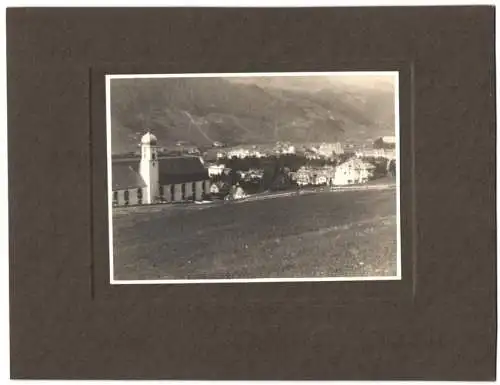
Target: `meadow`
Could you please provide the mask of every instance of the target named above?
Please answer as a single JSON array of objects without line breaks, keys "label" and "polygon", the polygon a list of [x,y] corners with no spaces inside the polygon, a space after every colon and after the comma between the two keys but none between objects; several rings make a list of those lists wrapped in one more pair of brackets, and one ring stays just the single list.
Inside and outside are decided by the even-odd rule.
[{"label": "meadow", "polygon": [[114,275],[116,280],[270,278],[302,278],[392,276],[396,275],[397,263],[397,242],[396,189],[326,192],[254,201],[185,206],[181,205],[168,205],[120,209],[113,212]]}]

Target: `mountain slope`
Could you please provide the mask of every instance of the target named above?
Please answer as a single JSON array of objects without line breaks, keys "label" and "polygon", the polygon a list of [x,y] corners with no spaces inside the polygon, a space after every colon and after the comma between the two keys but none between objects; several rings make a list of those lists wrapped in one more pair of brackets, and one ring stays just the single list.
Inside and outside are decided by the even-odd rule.
[{"label": "mountain slope", "polygon": [[338,89],[332,86],[323,88],[281,88],[271,84],[248,83],[216,78],[166,78],[162,79],[114,79],[111,85],[112,153],[120,153],[136,150],[141,134],[147,129],[152,129],[161,144],[167,146],[179,141],[186,141],[196,145],[208,145],[215,141],[231,144],[244,143],[267,143],[279,140],[297,142],[342,140],[348,137],[372,138],[377,135],[393,135],[393,113],[380,111],[393,110],[393,103],[387,103],[387,99],[392,97],[390,92],[366,91]]}]

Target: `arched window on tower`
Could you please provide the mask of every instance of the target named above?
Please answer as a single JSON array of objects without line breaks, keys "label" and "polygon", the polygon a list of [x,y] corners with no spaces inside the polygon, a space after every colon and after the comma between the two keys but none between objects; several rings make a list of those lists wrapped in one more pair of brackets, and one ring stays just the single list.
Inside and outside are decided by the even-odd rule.
[{"label": "arched window on tower", "polygon": [[143,203],[143,192],[142,188],[138,188],[137,191],[137,195],[138,203],[139,205]]},{"label": "arched window on tower", "polygon": [[182,198],[181,198],[182,200],[186,199],[186,184],[184,183],[181,184]]},{"label": "arched window on tower", "polygon": [[125,205],[129,205],[129,192],[130,191],[126,190],[124,192],[124,197]]},{"label": "arched window on tower", "polygon": [[164,189],[163,185],[160,185],[159,188],[159,194],[160,198],[163,198],[164,196]]},{"label": "arched window on tower", "polygon": [[113,191],[113,205],[118,205],[118,193],[117,191]]}]

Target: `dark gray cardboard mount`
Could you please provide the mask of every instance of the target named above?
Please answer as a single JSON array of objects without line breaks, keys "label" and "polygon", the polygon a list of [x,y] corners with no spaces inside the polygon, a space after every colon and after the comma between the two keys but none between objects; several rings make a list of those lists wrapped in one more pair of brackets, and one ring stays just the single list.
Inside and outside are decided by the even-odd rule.
[{"label": "dark gray cardboard mount", "polygon": [[[8,132],[9,142],[11,377],[21,379],[372,380],[494,380],[496,360],[495,69],[494,7],[288,8],[277,9],[172,8],[11,8],[7,10]],[[400,72],[401,202],[403,280],[388,282],[351,282],[170,285],[109,285],[104,84],[104,74],[131,73],[285,72],[395,70]]]}]

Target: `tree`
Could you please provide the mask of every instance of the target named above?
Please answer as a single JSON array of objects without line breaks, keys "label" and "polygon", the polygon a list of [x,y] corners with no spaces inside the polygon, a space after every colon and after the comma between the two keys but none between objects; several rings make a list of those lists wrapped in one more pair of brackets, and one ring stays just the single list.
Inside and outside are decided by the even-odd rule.
[{"label": "tree", "polygon": [[277,175],[276,175],[270,187],[270,189],[275,191],[278,190],[284,190],[288,189],[293,186],[291,179],[289,175],[282,171]]},{"label": "tree", "polygon": [[271,164],[264,166],[264,171],[263,176],[261,180],[261,189],[264,191],[269,189],[274,181],[276,169],[275,165]]},{"label": "tree", "polygon": [[373,146],[376,149],[393,149],[395,148],[395,144],[393,143],[385,143],[381,137],[374,141]]},{"label": "tree", "polygon": [[385,176],[389,173],[388,160],[385,158],[375,158],[371,157],[369,158],[362,158],[366,161],[370,163],[375,166],[371,178],[373,179],[377,179]]},{"label": "tree", "polygon": [[395,177],[396,175],[396,162],[395,160],[391,160],[389,166],[389,172],[392,177]]},{"label": "tree", "polygon": [[238,172],[234,169],[232,169],[229,174],[229,177],[230,183],[232,186],[236,185],[239,181],[240,180],[240,176]]}]

